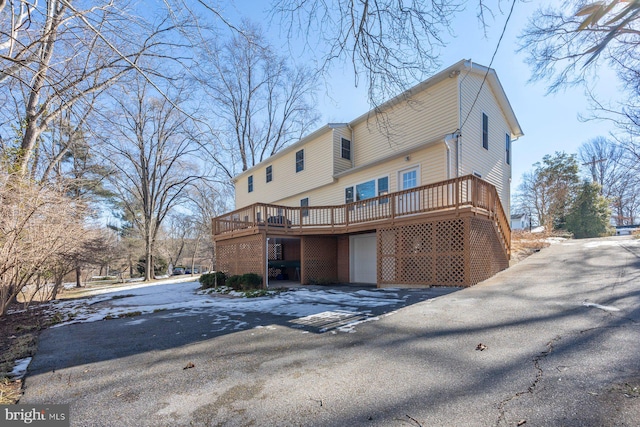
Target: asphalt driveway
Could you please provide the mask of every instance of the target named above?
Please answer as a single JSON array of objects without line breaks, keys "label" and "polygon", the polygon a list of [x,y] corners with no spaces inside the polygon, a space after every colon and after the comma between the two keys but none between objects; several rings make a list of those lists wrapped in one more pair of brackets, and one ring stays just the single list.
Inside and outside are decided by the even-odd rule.
[{"label": "asphalt driveway", "polygon": [[473,288],[411,300],[385,291],[364,290],[363,299],[377,294],[395,303],[341,308],[332,301],[330,309],[308,316],[286,316],[286,304],[268,312],[225,311],[223,307],[159,311],[135,317],[63,326],[43,332],[37,354],[32,363],[21,403],[70,403],[72,426],[274,425],[337,426],[353,425],[476,426],[498,425],[638,426],[640,411],[640,242],[624,238],[569,241],[552,246]]}]

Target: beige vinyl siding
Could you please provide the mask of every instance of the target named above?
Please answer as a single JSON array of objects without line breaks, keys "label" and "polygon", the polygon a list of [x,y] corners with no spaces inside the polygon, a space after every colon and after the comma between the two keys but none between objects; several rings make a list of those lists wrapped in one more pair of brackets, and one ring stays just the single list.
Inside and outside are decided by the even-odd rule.
[{"label": "beige vinyl siding", "polygon": [[[469,116],[461,131],[460,175],[466,175],[475,172],[480,173],[483,179],[496,186],[507,216],[510,216],[510,189],[511,167],[506,163],[505,148],[505,135],[511,131],[505,115],[495,99],[494,89],[487,79]],[[463,123],[482,84],[483,75],[471,73],[465,77],[461,74],[462,112]],[[482,116],[483,112],[488,115],[489,147],[488,151],[482,147]]]},{"label": "beige vinyl siding", "polygon": [[338,174],[347,170],[353,167],[354,143],[351,144],[351,160],[349,160],[342,158],[342,137],[350,141],[352,138],[351,131],[345,124],[344,126],[333,128],[333,158],[334,166],[333,170],[334,174]]},{"label": "beige vinyl siding", "polygon": [[[251,170],[240,175],[236,182],[236,209],[258,202],[298,206],[301,199],[308,197],[310,206],[343,204],[345,187],[388,175],[390,192],[398,190],[398,171],[420,164],[420,185],[426,184],[476,172],[498,189],[503,205],[509,216],[511,167],[505,161],[505,134],[520,136],[521,132],[496,77],[490,74],[461,132],[460,141],[452,136],[465,119],[482,83],[485,71],[475,68],[460,68],[461,73],[449,72],[439,75],[431,82],[416,89],[409,101],[392,101],[385,105],[385,118],[391,126],[383,130],[373,112],[346,124],[329,124]],[[482,112],[487,114],[489,121],[489,151],[482,147]],[[351,140],[352,162],[341,158],[341,141],[343,137]],[[304,148],[305,166],[303,172],[295,173],[296,153]],[[265,183],[265,168],[270,165],[273,169],[273,182]],[[254,175],[254,191],[248,194],[247,181],[249,175]],[[446,153],[448,140],[449,158]],[[500,102],[507,110],[503,111]]]},{"label": "beige vinyl siding", "polygon": [[408,155],[410,160],[406,160],[406,155],[390,159],[386,162],[375,164],[368,168],[364,168],[352,173],[342,176],[333,184],[311,190],[304,194],[275,201],[274,203],[289,206],[299,206],[300,199],[308,197],[310,206],[342,205],[345,201],[345,188],[385,176],[389,178],[389,192],[399,191],[398,172],[412,167],[419,166],[420,176],[420,185],[446,180],[446,150],[443,143],[439,143],[426,148],[418,149]]},{"label": "beige vinyl siding", "polygon": [[[387,157],[395,152],[400,152],[455,132],[458,127],[458,109],[457,78],[448,78],[443,81],[413,96],[409,102],[402,102],[385,112],[388,116],[377,117],[372,113],[370,117],[354,125],[355,165],[357,167]],[[381,130],[379,121],[383,118],[389,120],[390,126],[385,130]]]},{"label": "beige vinyl siding", "polygon": [[[236,209],[244,207],[258,202],[267,203],[273,203],[278,200],[302,193],[316,187],[333,183],[333,151],[332,147],[333,137],[333,132],[329,129],[317,137],[279,157],[274,158],[272,162],[267,161],[247,174],[240,176],[235,184],[235,191]],[[300,149],[304,149],[304,170],[296,173],[296,154]],[[273,181],[266,183],[266,169],[268,165],[272,165]],[[254,175],[254,192],[248,193],[248,179],[250,175]]]}]

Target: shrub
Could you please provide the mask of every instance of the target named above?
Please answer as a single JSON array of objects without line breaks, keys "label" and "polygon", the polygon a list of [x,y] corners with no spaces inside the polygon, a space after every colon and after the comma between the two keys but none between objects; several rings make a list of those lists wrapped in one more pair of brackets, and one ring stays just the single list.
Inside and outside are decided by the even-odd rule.
[{"label": "shrub", "polygon": [[233,289],[233,290],[240,291],[242,290],[241,280],[242,276],[238,275],[234,275],[229,277],[226,279],[226,286],[227,286]]},{"label": "shrub", "polygon": [[258,289],[262,287],[262,278],[260,275],[253,273],[248,273],[243,275],[242,276],[242,280],[243,290]]},{"label": "shrub", "polygon": [[[154,272],[154,276],[163,275],[167,273],[168,265],[167,261],[163,258],[159,256],[155,256],[153,259],[154,264],[153,268]],[[139,274],[144,275],[146,267],[146,257],[142,256],[139,260],[136,266],[136,268]]]},{"label": "shrub", "polygon": [[226,286],[230,287],[236,291],[243,291],[253,289],[260,289],[262,286],[262,279],[260,275],[253,273],[249,273],[242,275],[236,275],[228,277],[226,281]]},{"label": "shrub", "polygon": [[200,276],[199,281],[201,285],[201,289],[206,289],[218,287],[225,286],[227,279],[225,273],[221,272],[214,272],[210,273],[204,274]]}]

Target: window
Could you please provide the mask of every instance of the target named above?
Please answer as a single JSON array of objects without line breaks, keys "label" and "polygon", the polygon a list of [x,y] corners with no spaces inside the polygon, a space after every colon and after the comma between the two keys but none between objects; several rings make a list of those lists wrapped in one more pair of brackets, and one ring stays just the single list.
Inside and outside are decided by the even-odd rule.
[{"label": "window", "polygon": [[376,196],[375,188],[376,184],[375,179],[370,181],[366,182],[356,185],[356,192],[355,190],[356,201],[366,200],[372,198]]},{"label": "window", "polygon": [[506,159],[506,163],[510,165],[511,161],[511,138],[509,133],[505,134],[505,141]]},{"label": "window", "polygon": [[253,192],[253,176],[249,176],[248,179],[248,193]]},{"label": "window", "polygon": [[341,141],[341,157],[344,159],[351,160],[351,141],[344,138],[342,138]]},{"label": "window", "polygon": [[346,204],[351,203],[354,201],[354,194],[353,192],[354,188],[352,187],[347,187],[345,190],[345,202]]},{"label": "window", "polygon": [[417,182],[418,177],[417,173],[417,169],[413,169],[402,173],[402,190],[409,189],[413,188],[417,186]]},{"label": "window", "polygon": [[[300,200],[300,205],[302,208],[310,206],[309,205],[309,201],[308,197]],[[308,217],[309,215],[309,209],[302,209],[301,212],[303,217]]]},{"label": "window", "polygon": [[[345,188],[345,203],[351,203],[355,201],[360,201],[388,194],[388,177],[383,177],[381,178],[368,181]],[[388,203],[388,199],[380,199],[380,204]]]},{"label": "window", "polygon": [[489,137],[488,132],[488,116],[484,113],[483,112],[482,119],[482,142],[483,148],[487,149],[488,151],[488,141]]},{"label": "window", "polygon": [[266,168],[266,181],[267,183],[272,181],[272,167],[271,165]]},{"label": "window", "polygon": [[301,171],[304,170],[304,150],[299,150],[301,151],[296,152],[296,173]]},{"label": "window", "polygon": [[[378,178],[378,190],[377,192],[378,196],[382,196],[388,194],[388,177]],[[382,198],[384,199],[380,199],[380,204],[383,204],[388,203],[388,198]]]}]

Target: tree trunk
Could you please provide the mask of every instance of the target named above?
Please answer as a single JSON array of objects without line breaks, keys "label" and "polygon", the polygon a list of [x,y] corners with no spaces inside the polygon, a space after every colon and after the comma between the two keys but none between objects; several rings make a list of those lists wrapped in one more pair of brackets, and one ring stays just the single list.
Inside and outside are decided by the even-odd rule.
[{"label": "tree trunk", "polygon": [[151,233],[149,229],[149,225],[147,223],[145,226],[145,281],[149,281],[154,278],[153,263],[153,256],[152,258],[153,247],[151,237]]},{"label": "tree trunk", "polygon": [[19,153],[16,159],[15,167],[21,177],[26,176],[28,165],[36,144],[38,138],[42,131],[38,122],[42,112],[38,111],[40,104],[41,92],[47,80],[47,74],[50,68],[50,64],[53,54],[53,48],[56,41],[59,22],[63,8],[60,8],[57,1],[53,1],[48,4],[47,17],[42,34],[43,38],[41,41],[41,57],[38,66],[38,72],[33,80],[30,88],[30,92],[26,108],[26,115],[25,119],[26,123]]},{"label": "tree trunk", "polygon": [[197,238],[195,247],[192,255],[191,262],[191,276],[195,275],[194,274],[195,264],[195,258],[198,250],[201,237],[198,234],[198,238]]},{"label": "tree trunk", "polygon": [[79,265],[77,265],[75,270],[76,272],[76,287],[78,288],[82,287],[81,278],[81,266]]},{"label": "tree trunk", "polygon": [[145,281],[149,281],[154,278],[153,265],[153,261],[152,256],[149,250],[146,251],[145,273]]},{"label": "tree trunk", "polygon": [[62,286],[64,275],[57,275],[53,288],[50,295],[50,300],[55,300],[59,291],[59,290]]}]

